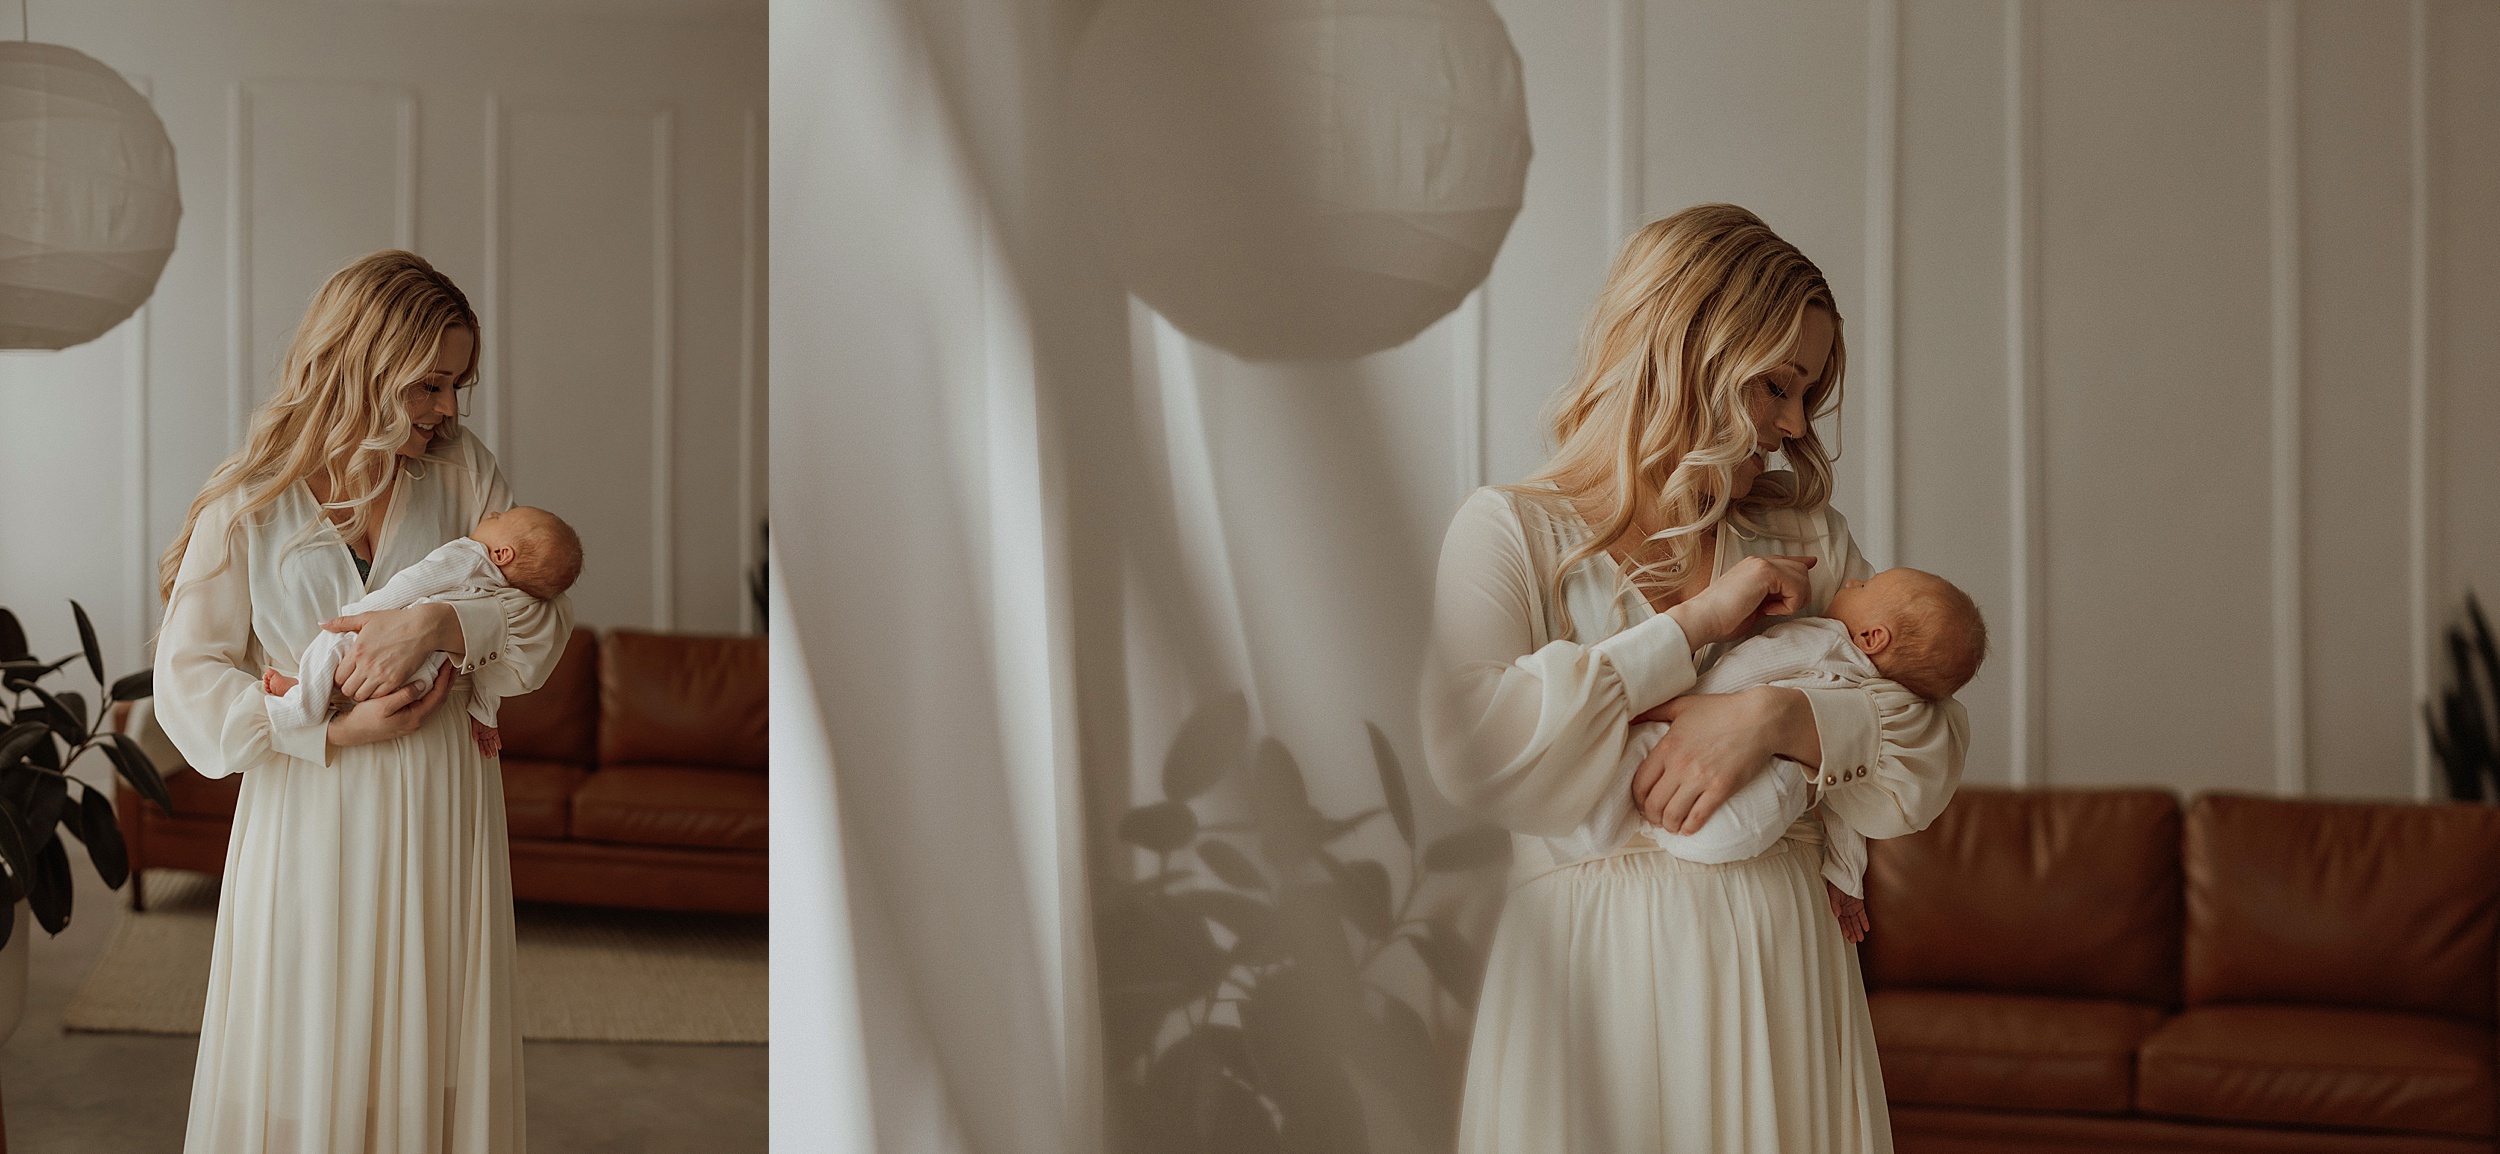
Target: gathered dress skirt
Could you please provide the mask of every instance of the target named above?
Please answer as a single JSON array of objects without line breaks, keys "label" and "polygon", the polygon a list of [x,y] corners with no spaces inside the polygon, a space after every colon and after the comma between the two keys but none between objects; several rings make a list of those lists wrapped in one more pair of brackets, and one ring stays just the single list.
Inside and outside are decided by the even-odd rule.
[{"label": "gathered dress skirt", "polygon": [[229,842],[185,1146],[187,1154],[517,1154],[524,1149],[521,1046],[512,1004],[514,927],[500,767],[479,753],[469,733],[464,677],[417,732],[396,740],[337,750],[329,767],[289,759],[245,772]]},{"label": "gathered dress skirt", "polygon": [[1552,870],[1520,883],[1508,897],[1488,958],[1465,1083],[1458,1149],[1466,1154],[1660,1154],[1664,1152],[1883,1152],[1892,1149],[1880,1070],[1855,950],[1841,937],[1819,874],[1820,840],[1795,830],[1772,849],[1748,861],[1711,865],[1686,862],[1656,850],[1631,851]]}]

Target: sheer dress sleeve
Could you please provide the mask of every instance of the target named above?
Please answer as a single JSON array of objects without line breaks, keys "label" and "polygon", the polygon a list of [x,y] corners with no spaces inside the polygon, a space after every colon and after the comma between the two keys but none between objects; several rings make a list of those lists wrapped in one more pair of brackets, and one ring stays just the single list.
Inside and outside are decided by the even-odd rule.
[{"label": "sheer dress sleeve", "polygon": [[154,667],[156,716],[165,732],[193,769],[205,777],[218,778],[290,756],[322,765],[327,759],[326,730],[320,725],[277,731],[269,718],[256,658],[248,549],[240,533],[233,532],[235,499],[230,497],[201,512],[180,564],[158,640]]},{"label": "sheer dress sleeve", "polygon": [[1512,830],[1540,837],[1568,836],[1606,801],[1622,801],[1631,780],[1623,766],[1632,718],[1690,688],[1695,679],[1692,649],[1674,618],[1661,614],[1590,645],[1564,640],[1535,644],[1548,596],[1535,570],[1519,515],[1497,490],[1479,490],[1461,509],[1448,532],[1440,560],[1421,703],[1425,759],[1436,784],[1455,805]]}]

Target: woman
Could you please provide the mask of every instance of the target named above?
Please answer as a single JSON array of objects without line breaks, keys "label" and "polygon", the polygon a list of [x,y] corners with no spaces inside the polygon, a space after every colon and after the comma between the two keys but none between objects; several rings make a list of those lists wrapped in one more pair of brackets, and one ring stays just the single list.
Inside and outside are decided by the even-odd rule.
[{"label": "woman", "polygon": [[[1927,703],[1890,685],[1822,691],[1764,688],[1718,697],[1680,697],[1723,648],[1765,616],[1821,612],[1840,582],[1870,570],[1829,505],[1830,460],[1811,422],[1837,407],[1845,361],[1832,294],[1818,268],[1745,209],[1706,204],[1644,226],[1618,254],[1553,421],[1556,455],[1523,484],[1476,492],[1453,521],[1441,559],[1423,706],[1428,764],[1451,800],[1515,831],[1518,853],[1482,988],[1462,1108],[1461,1151],[1879,1151],[1891,1148],[1885,1103],[1856,957],[1841,937],[1817,872],[1820,826],[1808,818],[1760,858],[1718,866],[1683,863],[1640,836],[1576,862],[1566,839],[1603,805],[1633,804],[1661,827],[1690,832],[1776,754],[1808,767],[1827,802],[1872,836],[1908,834],[1936,817],[1957,784],[1968,725],[1956,702]],[[1646,716],[1673,722],[1664,741],[1628,776],[1622,766],[1628,725]],[[1762,473],[1761,454],[1782,451],[1790,470]]]},{"label": "woman", "polygon": [[[158,715],[169,737],[203,776],[243,775],[226,861],[185,1149],[191,1154],[503,1154],[524,1149],[521,1048],[512,1006],[513,920],[500,770],[470,740],[462,706],[472,684],[509,696],[535,688],[552,668],[572,627],[569,602],[512,595],[326,621],[342,606],[513,502],[492,455],[459,430],[457,395],[475,379],[478,320],[451,281],[412,254],[386,250],[350,264],[321,287],[287,352],[276,392],[257,412],[247,444],[213,473],[159,567],[166,610],[155,663]],[[304,727],[273,724],[260,683],[267,665],[294,676],[296,656],[323,627],[362,632],[337,681],[355,705]],[[439,676],[422,696],[403,685],[435,650],[452,653],[462,677]]]}]

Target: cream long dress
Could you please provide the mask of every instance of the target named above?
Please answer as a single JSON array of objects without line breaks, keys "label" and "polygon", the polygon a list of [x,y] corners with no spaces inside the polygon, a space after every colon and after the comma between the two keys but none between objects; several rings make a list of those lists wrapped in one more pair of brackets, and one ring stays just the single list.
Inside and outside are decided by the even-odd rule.
[{"label": "cream long dress", "polygon": [[[1856,954],[1838,932],[1819,877],[1819,826],[1804,820],[1762,857],[1715,866],[1681,862],[1643,838],[1598,859],[1561,866],[1544,839],[1564,837],[1630,786],[1621,762],[1631,718],[1689,689],[1721,647],[1694,652],[1672,617],[1656,613],[1604,553],[1576,567],[1565,587],[1576,640],[1547,589],[1560,557],[1589,530],[1560,496],[1481,489],[1454,519],[1442,552],[1422,705],[1428,767],[1455,804],[1515,831],[1511,887],[1489,951],[1463,1094],[1458,1148],[1463,1154],[1889,1151],[1888,1116]],[[1898,836],[1926,826],[1952,796],[1967,743],[1967,719],[1957,702],[1927,703],[1885,680],[1860,688],[1805,690],[1822,741],[1824,801],[1870,837]],[[1828,510],[1772,513],[1765,536],[1720,532],[1713,575],[1751,554],[1813,555],[1809,613],[1821,614],[1842,580],[1869,573],[1840,515]]]},{"label": "cream long dress", "polygon": [[572,625],[569,600],[542,603],[516,592],[454,603],[465,642],[459,681],[416,734],[348,749],[327,746],[323,725],[274,726],[259,677],[267,664],[294,675],[296,655],[338,609],[512,501],[490,454],[465,434],[404,472],[376,543],[370,579],[360,580],[345,542],[301,483],[240,527],[232,495],[202,513],[179,569],[155,659],[157,714],[168,736],[203,776],[244,774],[225,865],[185,1148],[191,1154],[518,1154],[525,1149],[521,1048],[512,1002],[513,917],[499,764],[478,754],[464,708],[472,682],[508,697],[535,688],[553,667]]}]

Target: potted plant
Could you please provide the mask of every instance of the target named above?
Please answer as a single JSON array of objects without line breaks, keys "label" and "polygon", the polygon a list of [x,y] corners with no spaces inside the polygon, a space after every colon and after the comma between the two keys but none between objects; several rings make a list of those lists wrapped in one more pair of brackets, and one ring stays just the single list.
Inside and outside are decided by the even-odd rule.
[{"label": "potted plant", "polygon": [[2469,591],[2465,601],[2465,620],[2446,631],[2450,682],[2436,702],[2423,705],[2431,743],[2444,773],[2451,798],[2461,801],[2500,800],[2500,646],[2476,600]]},{"label": "potted plant", "polygon": [[[94,628],[82,606],[71,602],[82,650],[49,662],[33,657],[16,616],[0,608],[0,864],[12,916],[0,917],[0,1039],[4,1042],[22,1012],[26,979],[24,921],[28,914],[53,935],[70,923],[73,905],[72,867],[61,834],[65,831],[84,845],[88,859],[109,887],[119,889],[129,877],[128,859],[109,794],[70,776],[65,769],[86,752],[99,750],[140,794],[170,813],[171,800],[158,768],[128,735],[100,731],[111,705],[152,695],[152,673],[145,670],[108,682]],[[92,715],[84,693],[43,684],[82,661],[100,693]]]}]

